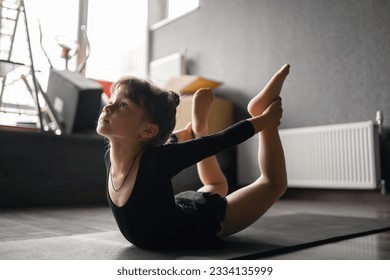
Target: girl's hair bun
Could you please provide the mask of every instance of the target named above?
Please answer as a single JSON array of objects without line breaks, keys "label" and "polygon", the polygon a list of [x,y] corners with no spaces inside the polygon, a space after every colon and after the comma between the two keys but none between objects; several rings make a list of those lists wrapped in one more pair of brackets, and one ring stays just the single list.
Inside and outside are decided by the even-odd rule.
[{"label": "girl's hair bun", "polygon": [[176,105],[176,108],[180,103],[180,96],[179,94],[175,92],[170,90],[171,91],[169,91],[172,102]]}]

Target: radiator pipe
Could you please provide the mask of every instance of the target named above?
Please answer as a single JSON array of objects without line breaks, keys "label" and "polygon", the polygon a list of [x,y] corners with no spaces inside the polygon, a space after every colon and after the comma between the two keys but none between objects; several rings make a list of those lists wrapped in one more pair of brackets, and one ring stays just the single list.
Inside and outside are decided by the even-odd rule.
[{"label": "radiator pipe", "polygon": [[[383,123],[384,119],[383,112],[382,112],[378,110],[376,113],[376,125],[379,137],[380,136],[382,136],[383,132]],[[378,186],[380,190],[382,195],[386,195],[388,193],[386,181],[383,179],[379,182]]]},{"label": "radiator pipe", "polygon": [[381,111],[377,111],[376,114],[376,122],[379,136],[380,135],[382,135],[383,129],[383,119],[384,121],[383,113]]}]

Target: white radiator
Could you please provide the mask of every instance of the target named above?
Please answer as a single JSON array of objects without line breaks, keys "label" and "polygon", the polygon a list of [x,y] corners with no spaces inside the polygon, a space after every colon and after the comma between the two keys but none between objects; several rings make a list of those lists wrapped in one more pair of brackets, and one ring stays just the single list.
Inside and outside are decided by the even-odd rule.
[{"label": "white radiator", "polygon": [[362,122],[321,126],[287,129],[281,129],[280,134],[285,154],[289,188],[290,187],[356,189],[377,189],[380,177],[379,138],[373,121]]},{"label": "white radiator", "polygon": [[157,85],[161,87],[166,87],[168,82],[171,78],[186,74],[186,59],[184,53],[175,53],[165,57],[155,60],[150,63],[149,72],[149,79]]}]

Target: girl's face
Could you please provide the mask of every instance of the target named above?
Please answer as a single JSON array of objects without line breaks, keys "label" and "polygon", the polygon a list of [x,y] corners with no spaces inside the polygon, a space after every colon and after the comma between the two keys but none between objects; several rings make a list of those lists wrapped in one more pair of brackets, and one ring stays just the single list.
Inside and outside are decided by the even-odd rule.
[{"label": "girl's face", "polygon": [[120,88],[113,92],[108,104],[104,107],[99,119],[97,127],[97,133],[111,140],[116,139],[133,139],[137,138],[142,130],[148,122],[143,108],[129,99],[126,95],[125,91],[120,89]]}]

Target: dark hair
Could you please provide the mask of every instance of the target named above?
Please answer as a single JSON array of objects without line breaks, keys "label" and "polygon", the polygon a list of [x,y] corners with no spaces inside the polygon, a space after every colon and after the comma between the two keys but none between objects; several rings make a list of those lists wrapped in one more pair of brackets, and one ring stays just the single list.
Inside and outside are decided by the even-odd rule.
[{"label": "dark hair", "polygon": [[165,90],[155,85],[148,81],[131,76],[124,76],[111,85],[111,92],[121,89],[124,90],[129,99],[143,108],[152,123],[156,124],[159,128],[159,132],[149,143],[149,145],[154,146],[165,144],[176,125],[176,108],[180,102],[180,95],[170,90]]}]

